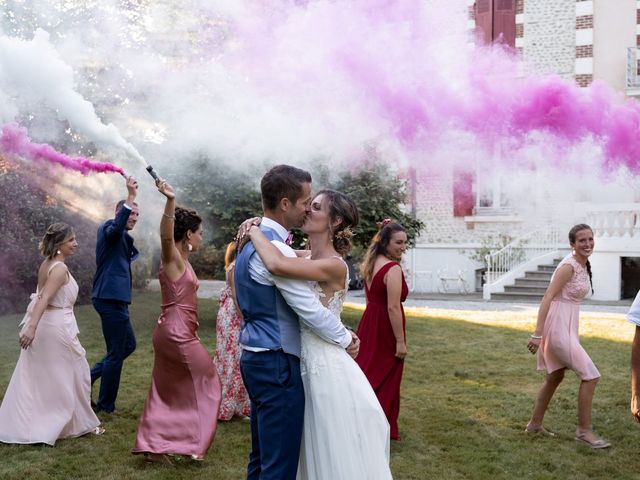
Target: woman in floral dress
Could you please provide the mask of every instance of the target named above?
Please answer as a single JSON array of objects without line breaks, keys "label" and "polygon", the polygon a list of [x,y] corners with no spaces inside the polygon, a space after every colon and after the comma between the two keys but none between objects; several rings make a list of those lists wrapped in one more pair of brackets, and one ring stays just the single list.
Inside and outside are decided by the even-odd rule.
[{"label": "woman in floral dress", "polygon": [[233,274],[234,270],[236,253],[236,242],[231,242],[227,247],[225,259],[226,285],[220,293],[219,306],[216,323],[216,350],[214,362],[217,367],[222,386],[222,399],[218,419],[224,421],[231,420],[233,416],[248,417],[250,413],[250,402],[241,377],[239,364],[241,352],[238,341],[241,326],[242,316],[236,302]]}]

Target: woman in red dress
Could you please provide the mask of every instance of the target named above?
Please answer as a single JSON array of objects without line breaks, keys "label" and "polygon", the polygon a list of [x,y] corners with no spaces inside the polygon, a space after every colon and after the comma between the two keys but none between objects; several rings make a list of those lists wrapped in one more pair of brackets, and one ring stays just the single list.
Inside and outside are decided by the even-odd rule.
[{"label": "woman in red dress", "polygon": [[408,294],[408,288],[399,262],[407,247],[407,234],[402,226],[389,220],[384,220],[378,233],[374,236],[366,254],[362,267],[367,305],[357,331],[361,344],[359,354],[356,359],[372,386],[389,421],[391,439],[400,440],[397,423],[400,404],[400,388],[405,358],[407,354],[404,311],[402,305]]}]

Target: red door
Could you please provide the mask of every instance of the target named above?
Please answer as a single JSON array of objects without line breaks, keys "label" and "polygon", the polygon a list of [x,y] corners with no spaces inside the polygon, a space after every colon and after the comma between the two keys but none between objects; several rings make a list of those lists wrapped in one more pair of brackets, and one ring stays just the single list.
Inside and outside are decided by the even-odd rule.
[{"label": "red door", "polygon": [[493,40],[496,41],[502,36],[502,42],[510,47],[515,48],[515,39],[516,35],[515,28],[515,0],[495,0],[494,4],[493,19]]},{"label": "red door", "polygon": [[505,44],[515,49],[515,0],[477,0],[475,4],[475,12],[476,32],[484,43],[488,44],[500,39]]},{"label": "red door", "polygon": [[481,38],[484,43],[489,44],[493,42],[493,0],[477,0],[475,4],[475,13],[476,33]]}]

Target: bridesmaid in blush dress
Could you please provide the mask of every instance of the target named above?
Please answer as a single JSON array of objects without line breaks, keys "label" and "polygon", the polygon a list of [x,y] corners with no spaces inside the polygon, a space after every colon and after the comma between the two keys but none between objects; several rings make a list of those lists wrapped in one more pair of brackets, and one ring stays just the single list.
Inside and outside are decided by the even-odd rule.
[{"label": "bridesmaid in blush dress", "polygon": [[201,461],[214,440],[221,395],[220,381],[210,356],[198,338],[197,294],[198,280],[188,260],[189,252],[197,249],[202,239],[201,219],[194,211],[175,206],[175,193],[173,187],[161,180],[157,180],[158,188],[167,198],[160,228],[162,259],[159,276],[162,294],[162,310],[153,334],[154,362],[152,381],[139,424],[133,454],[144,454],[149,461],[172,463],[168,455],[183,455]]},{"label": "bridesmaid in blush dress", "polygon": [[407,247],[407,235],[403,227],[386,219],[381,224],[380,230],[373,238],[367,252],[362,266],[367,304],[358,328],[357,334],[361,341],[360,351],[356,359],[372,386],[385,413],[390,425],[390,439],[399,440],[398,422],[400,403],[400,390],[405,358],[407,353],[404,311],[402,305],[408,294],[408,290],[400,264],[401,258]]},{"label": "bridesmaid in blush dress", "polygon": [[592,401],[600,374],[593,362],[579,342],[579,304],[591,289],[591,267],[588,258],[593,252],[594,245],[593,230],[586,224],[577,224],[569,231],[569,239],[573,252],[560,262],[554,273],[540,305],[536,328],[528,343],[528,349],[533,354],[537,354],[537,370],[545,370],[547,374],[537,396],[531,418],[525,430],[529,434],[540,434],[552,437],[557,435],[543,428],[543,418],[553,395],[564,377],[565,370],[569,369],[574,371],[581,381],[578,394],[578,423],[575,440],[594,449],[608,448],[610,443],[593,432],[591,428],[591,413]]},{"label": "bridesmaid in blush dress", "polygon": [[104,430],[90,405],[90,375],[84,349],[78,339],[79,332],[73,310],[79,288],[64,262],[66,258],[75,252],[77,244],[75,235],[71,227],[63,223],[55,223],[49,226],[40,244],[40,250],[45,258],[38,271],[38,285],[21,324],[20,338],[21,352],[0,409],[0,442],[20,444],[42,443],[52,445],[59,439],[80,436],[89,433],[102,434]]}]

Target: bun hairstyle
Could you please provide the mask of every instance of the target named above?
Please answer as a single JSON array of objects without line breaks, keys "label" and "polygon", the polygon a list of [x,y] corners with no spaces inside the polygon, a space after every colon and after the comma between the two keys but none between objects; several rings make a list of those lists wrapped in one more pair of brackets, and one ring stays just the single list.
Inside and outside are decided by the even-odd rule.
[{"label": "bun hairstyle", "polygon": [[74,231],[72,227],[65,223],[57,222],[50,225],[47,229],[39,244],[40,253],[47,259],[51,259],[56,255],[59,248],[62,244],[74,234]]},{"label": "bun hairstyle", "polygon": [[318,192],[316,196],[320,194],[324,196],[323,200],[328,207],[330,221],[332,225],[337,220],[341,221],[332,230],[332,241],[334,249],[343,256],[351,250],[352,246],[352,239],[354,235],[353,229],[359,224],[359,215],[357,207],[353,201],[347,195],[334,190],[326,189]]},{"label": "bun hairstyle", "polygon": [[373,237],[363,260],[361,270],[362,275],[365,280],[370,281],[372,277],[375,262],[377,255],[385,255],[392,236],[395,232],[406,232],[403,226],[389,219],[384,219],[378,224],[379,230]]},{"label": "bun hairstyle", "polygon": [[176,205],[174,216],[175,214],[174,231],[174,240],[176,243],[181,241],[185,238],[187,231],[195,232],[202,222],[202,219],[195,210],[182,207]]},{"label": "bun hairstyle", "polygon": [[[572,227],[569,232],[568,237],[571,244],[575,243],[578,231],[589,230],[593,233],[593,229],[589,225],[585,224],[577,224]],[[592,273],[590,261],[587,259],[586,263],[586,267],[589,277],[591,287],[592,295],[594,292],[592,278]]]}]

